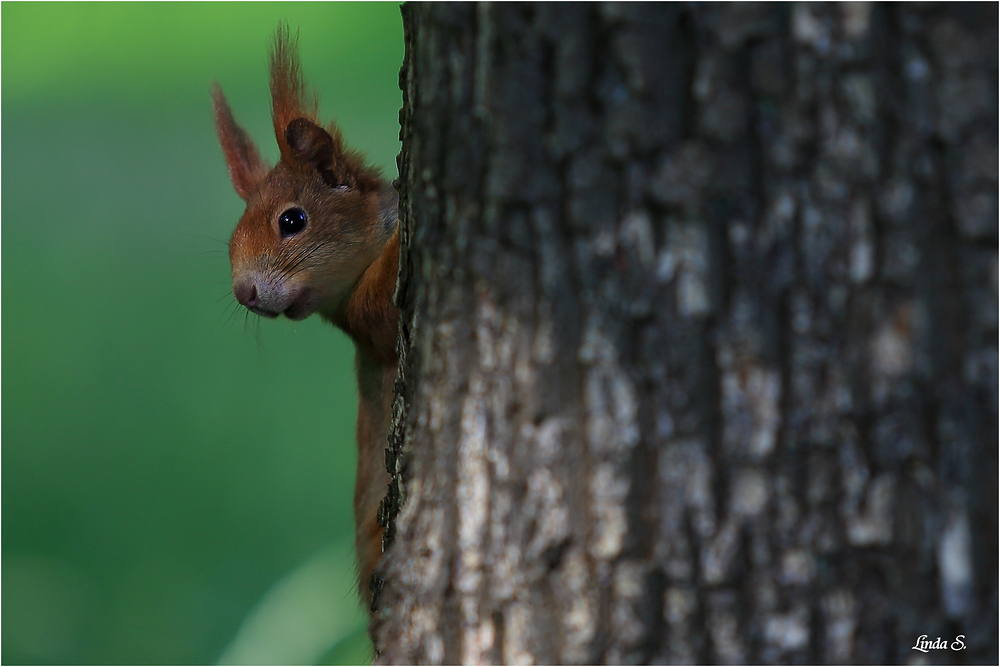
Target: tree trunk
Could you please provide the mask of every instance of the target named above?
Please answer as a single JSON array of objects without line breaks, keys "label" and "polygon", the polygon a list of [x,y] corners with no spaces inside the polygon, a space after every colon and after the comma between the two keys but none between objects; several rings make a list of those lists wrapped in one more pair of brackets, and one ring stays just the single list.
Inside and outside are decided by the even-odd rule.
[{"label": "tree trunk", "polygon": [[[700,663],[993,662],[997,661],[997,5],[530,4],[405,6],[401,178],[401,368],[388,463],[394,480],[380,519],[388,526],[374,635],[383,663]],[[963,649],[913,650],[920,636],[965,644]]]}]

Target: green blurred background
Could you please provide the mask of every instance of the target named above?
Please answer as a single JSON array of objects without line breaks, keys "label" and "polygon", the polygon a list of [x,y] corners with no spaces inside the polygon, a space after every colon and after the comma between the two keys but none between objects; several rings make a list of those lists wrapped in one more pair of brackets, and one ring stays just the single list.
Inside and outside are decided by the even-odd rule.
[{"label": "green blurred background", "polygon": [[398,4],[252,3],[118,4],[6,3],[2,5],[2,635],[2,663],[358,663],[371,658],[355,593],[350,509],[355,465],[353,351],[344,335],[314,318],[301,323],[248,319],[231,297],[225,241],[244,207],[232,189],[214,133],[209,95],[212,80],[220,81],[239,120],[272,162],[277,154],[270,128],[266,65],[268,45],[279,20],[299,29],[304,74],[321,96],[321,117],[338,119],[347,141],[395,178],[402,34]]}]

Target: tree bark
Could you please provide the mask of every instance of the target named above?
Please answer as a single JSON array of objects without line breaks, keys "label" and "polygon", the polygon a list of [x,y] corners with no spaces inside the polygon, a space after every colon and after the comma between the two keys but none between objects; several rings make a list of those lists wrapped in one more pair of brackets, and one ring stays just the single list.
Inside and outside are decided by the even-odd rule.
[{"label": "tree bark", "polygon": [[[407,4],[401,160],[400,375],[387,463],[394,478],[379,519],[388,527],[373,634],[382,663],[768,663],[995,662],[997,658],[997,5],[692,4]],[[965,643],[962,650],[912,650],[920,635]]]}]

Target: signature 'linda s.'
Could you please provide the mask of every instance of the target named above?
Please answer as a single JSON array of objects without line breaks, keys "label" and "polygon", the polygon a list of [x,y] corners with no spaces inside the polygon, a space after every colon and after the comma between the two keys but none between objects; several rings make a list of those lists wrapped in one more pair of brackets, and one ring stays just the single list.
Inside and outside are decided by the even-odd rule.
[{"label": "signature 'linda s.'", "polygon": [[958,635],[955,640],[949,643],[940,637],[933,641],[929,640],[927,635],[920,635],[912,649],[927,653],[931,650],[942,649],[950,649],[955,651],[962,650],[966,648],[964,641],[965,635]]}]

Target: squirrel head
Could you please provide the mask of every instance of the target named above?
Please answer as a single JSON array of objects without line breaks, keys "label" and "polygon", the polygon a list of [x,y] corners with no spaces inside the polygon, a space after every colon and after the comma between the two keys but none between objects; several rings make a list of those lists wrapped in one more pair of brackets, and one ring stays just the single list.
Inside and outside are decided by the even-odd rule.
[{"label": "squirrel head", "polygon": [[270,84],[273,122],[280,155],[278,163],[270,169],[245,131],[235,121],[231,110],[218,84],[213,91],[216,128],[234,188],[247,206],[233,233],[229,246],[234,294],[240,303],[261,316],[274,317],[283,314],[296,321],[318,312],[331,319],[342,309],[355,283],[378,256],[396,229],[395,193],[359,155],[346,149],[334,123],[322,127],[316,119],[318,107],[315,96],[307,92],[299,67],[296,45],[285,26],[279,26],[270,57]]}]

